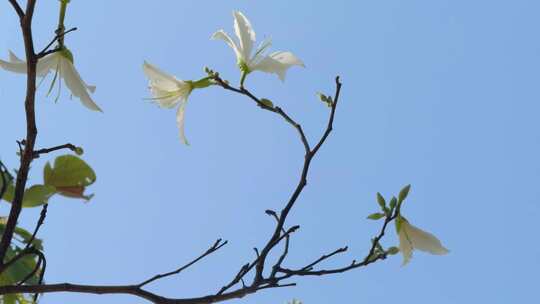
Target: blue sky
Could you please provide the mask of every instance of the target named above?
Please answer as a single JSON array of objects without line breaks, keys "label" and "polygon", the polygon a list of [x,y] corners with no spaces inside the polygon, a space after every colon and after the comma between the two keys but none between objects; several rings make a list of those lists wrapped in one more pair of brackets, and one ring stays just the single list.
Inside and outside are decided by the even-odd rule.
[{"label": "blue sky", "polygon": [[[334,75],[341,75],[344,86],[333,133],[313,164],[307,187],[287,223],[302,225],[292,239],[292,252],[286,264],[292,268],[348,244],[351,252],[328,263],[327,267],[344,265],[365,253],[379,225],[364,218],[376,210],[375,193],[395,194],[405,183],[414,185],[403,212],[412,223],[437,235],[452,252],[442,257],[417,253],[408,267],[400,267],[401,257],[394,257],[365,269],[331,277],[297,279],[298,287],[265,291],[233,303],[283,303],[295,297],[312,304],[378,301],[382,303],[530,303],[536,297],[537,273],[540,268],[540,245],[535,241],[540,207],[540,139],[538,75],[540,70],[539,1],[217,1],[139,1],[73,0],[68,10],[67,25],[80,28],[65,40],[75,55],[76,66],[87,82],[97,85],[95,99],[105,114],[90,112],[65,92],[57,103],[45,96],[45,86],[38,93],[39,148],[71,142],[85,148],[84,158],[96,169],[98,180],[89,190],[97,195],[88,204],[56,197],[50,204],[48,218],[41,232],[48,258],[47,281],[104,284],[136,283],[157,273],[171,270],[203,251],[219,236],[231,243],[206,260],[181,275],[152,285],[150,289],[168,296],[187,297],[211,293],[226,283],[266,240],[274,225],[263,210],[280,208],[295,186],[304,152],[295,132],[276,116],[259,109],[247,99],[216,88],[193,92],[186,111],[186,132],[192,146],[184,147],[178,139],[173,110],[161,109],[150,103],[141,64],[145,59],[186,80],[204,76],[203,66],[211,67],[233,82],[239,78],[233,53],[223,42],[208,40],[213,32],[222,28],[232,34],[232,10],[242,10],[251,21],[259,38],[272,37],[274,50],[291,50],[306,63],[306,69],[292,68],[283,84],[273,75],[253,73],[246,83],[258,96],[269,98],[301,122],[312,142],[323,132],[328,110],[315,96],[316,91],[332,93]],[[0,156],[11,168],[17,165],[15,140],[24,137],[23,105],[25,77],[2,72],[0,76],[1,117]],[[0,4],[0,54],[5,59],[9,48],[22,56],[23,48],[17,20],[6,0]],[[36,46],[45,45],[53,35],[57,18],[57,1],[40,1],[34,22]],[[134,297],[48,294],[41,303],[144,303]],[[41,182],[41,167],[53,157],[39,159],[33,164],[32,181]],[[40,212],[26,209],[20,224],[31,228]],[[393,233],[383,243],[397,244]]]}]

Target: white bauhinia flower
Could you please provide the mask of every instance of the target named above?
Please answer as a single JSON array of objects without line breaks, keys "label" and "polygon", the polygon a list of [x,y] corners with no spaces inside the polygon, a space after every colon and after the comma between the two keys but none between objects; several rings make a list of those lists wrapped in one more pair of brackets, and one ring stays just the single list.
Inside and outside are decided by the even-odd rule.
[{"label": "white bauhinia flower", "polygon": [[256,35],[248,19],[240,11],[233,11],[235,33],[238,39],[238,42],[234,40],[223,30],[219,30],[212,35],[211,39],[220,39],[225,41],[234,51],[237,59],[237,63],[242,73],[243,78],[249,73],[257,70],[269,73],[277,74],[280,79],[284,81],[287,70],[292,66],[296,65],[305,67],[302,61],[290,52],[284,51],[280,51],[274,52],[268,55],[265,55],[266,50],[272,45],[270,39],[264,40],[253,54],[253,46],[256,40]]},{"label": "white bauhinia flower", "polygon": [[188,81],[180,80],[173,76],[164,72],[153,65],[145,61],[143,65],[143,70],[149,81],[149,88],[153,96],[152,100],[159,106],[163,108],[172,108],[178,105],[176,118],[180,137],[184,144],[189,145],[184,132],[184,113],[188,98],[193,89],[208,87],[212,83],[209,77],[204,78],[197,81]]},{"label": "white bauhinia flower", "polygon": [[[63,79],[65,84],[71,92],[72,95],[79,98],[84,106],[95,111],[103,112],[92,99],[90,94],[95,92],[96,87],[85,83],[76,69],[73,63],[73,54],[65,47],[60,50],[50,54],[38,60],[36,68],[36,75],[39,77],[44,77],[54,70],[54,77],[50,87],[49,94],[58,79],[59,94],[61,84],[59,79]],[[10,72],[25,74],[27,73],[27,66],[26,62],[18,58],[11,50],[9,53],[9,61],[0,60],[0,67]]]},{"label": "white bauhinia flower", "polygon": [[416,249],[436,255],[445,255],[450,251],[443,246],[439,239],[430,233],[422,230],[412,225],[405,219],[401,217],[400,221],[398,234],[399,236],[399,249],[403,256],[403,261],[402,266],[406,265],[412,257],[413,250]]}]

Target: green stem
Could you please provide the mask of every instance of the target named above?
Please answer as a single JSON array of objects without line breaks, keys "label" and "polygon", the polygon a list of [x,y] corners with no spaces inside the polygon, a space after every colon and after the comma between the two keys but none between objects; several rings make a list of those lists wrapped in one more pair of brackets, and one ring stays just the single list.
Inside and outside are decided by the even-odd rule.
[{"label": "green stem", "polygon": [[249,73],[245,72],[242,72],[241,78],[240,81],[240,87],[242,88],[244,87],[244,83],[247,75]]},{"label": "green stem", "polygon": [[58,27],[55,34],[60,35],[60,36],[58,40],[60,47],[64,47],[64,36],[62,35],[65,29],[64,23],[66,12],[67,6],[70,1],[71,0],[60,0],[60,11],[59,16]]}]

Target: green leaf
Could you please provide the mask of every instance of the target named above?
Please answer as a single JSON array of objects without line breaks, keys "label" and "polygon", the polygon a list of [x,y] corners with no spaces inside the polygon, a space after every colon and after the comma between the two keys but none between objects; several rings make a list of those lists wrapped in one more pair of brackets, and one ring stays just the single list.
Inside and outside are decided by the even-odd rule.
[{"label": "green leaf", "polygon": [[394,246],[389,248],[388,247],[387,254],[394,255],[398,253],[399,253],[399,248]]},{"label": "green leaf", "polygon": [[407,185],[399,192],[399,196],[398,196],[400,204],[402,202],[403,202],[408,195],[411,187],[410,183],[409,185]]},{"label": "green leaf", "polygon": [[2,197],[0,198],[10,202],[13,200],[15,192],[15,188],[13,183],[13,179],[7,172],[1,171],[0,170],[0,174],[4,174],[3,179],[0,175],[0,191],[4,186],[4,180],[6,185],[5,191]]},{"label": "green leaf", "polygon": [[35,207],[40,206],[48,202],[49,198],[56,193],[56,188],[51,186],[41,185],[34,185],[29,188],[25,190],[23,200],[23,207]]},{"label": "green leaf", "polygon": [[[37,257],[34,255],[25,255],[14,263],[4,271],[0,277],[0,284],[5,285],[12,285],[18,283],[34,270],[37,265]],[[12,246],[8,250],[6,256],[8,261],[12,259],[19,254],[22,250],[21,248]],[[39,280],[39,270],[27,282],[27,284],[36,284]]]},{"label": "green leaf", "polygon": [[[20,242],[26,245],[30,240],[32,235],[31,233],[24,229],[19,227],[16,227],[14,231],[16,237],[18,237]],[[0,234],[1,236],[4,232],[7,221],[7,217],[0,217]],[[35,248],[39,250],[43,249],[42,245],[42,241],[39,239],[35,238],[32,243]]]},{"label": "green leaf", "polygon": [[386,216],[385,215],[384,213],[372,213],[374,214],[370,214],[367,218],[368,219],[374,220],[378,220]]},{"label": "green leaf", "polygon": [[82,198],[87,200],[91,199],[92,195],[88,196],[84,195],[85,188],[95,182],[96,176],[92,168],[88,164],[78,157],[71,155],[62,155],[64,156],[57,157],[54,162],[54,167],[47,163],[44,168],[44,181],[45,185],[55,187],[58,193],[65,196],[75,198]]}]

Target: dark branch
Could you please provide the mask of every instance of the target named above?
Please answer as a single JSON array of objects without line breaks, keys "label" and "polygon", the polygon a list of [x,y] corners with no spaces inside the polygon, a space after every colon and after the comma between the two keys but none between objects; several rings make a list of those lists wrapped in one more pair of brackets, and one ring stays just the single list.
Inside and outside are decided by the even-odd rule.
[{"label": "dark branch", "polygon": [[191,266],[201,260],[205,257],[213,253],[221,248],[227,244],[227,241],[222,242],[222,240],[218,239],[208,250],[190,262],[179,268],[173,271],[167,273],[156,275],[153,277],[137,285],[140,288],[148,284],[160,279],[170,276],[175,275],[190,267]]},{"label": "dark branch", "polygon": [[42,58],[48,55],[56,52],[60,50],[60,48],[57,48],[50,50],[49,49],[55,42],[62,38],[69,33],[77,30],[76,26],[66,31],[64,31],[55,35],[55,36],[44,49],[40,51],[37,55],[38,58]]},{"label": "dark branch", "polygon": [[9,1],[13,7],[17,14],[21,21],[24,16],[24,12],[16,0],[9,0]]},{"label": "dark branch", "polygon": [[74,152],[77,152],[78,147],[70,143],[66,143],[68,144],[65,144],[49,148],[45,148],[34,151],[34,158],[39,158],[40,155],[64,149],[68,149]]},{"label": "dark branch", "polygon": [[34,49],[32,30],[32,21],[36,0],[27,0],[26,11],[21,18],[21,9],[15,1],[10,1],[20,17],[21,21],[21,28],[23,35],[27,64],[27,78],[25,103],[26,129],[25,149],[21,154],[21,160],[16,179],[14,196],[5,229],[0,242],[0,266],[4,265],[4,259],[13,237],[14,231],[22,209],[22,202],[28,176],[30,165],[34,157],[34,148],[37,135],[37,130],[35,113],[36,71],[37,58]]},{"label": "dark branch", "polygon": [[46,217],[47,213],[48,204],[47,203],[43,205],[41,213],[33,233],[31,237],[27,243],[25,247],[25,249],[30,247],[35,239],[40,228],[43,224]]}]

